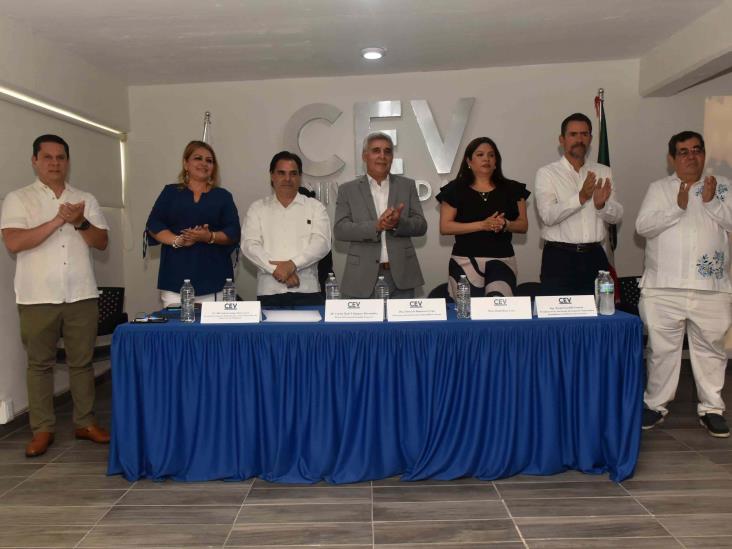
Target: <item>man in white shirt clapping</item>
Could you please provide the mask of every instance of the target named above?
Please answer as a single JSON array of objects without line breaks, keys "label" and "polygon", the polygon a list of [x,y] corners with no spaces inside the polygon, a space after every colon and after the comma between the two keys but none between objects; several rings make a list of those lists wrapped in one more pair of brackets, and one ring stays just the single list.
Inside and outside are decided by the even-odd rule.
[{"label": "man in white shirt clapping", "polygon": [[17,256],[14,287],[18,306],[21,336],[28,358],[27,383],[30,423],[34,438],[26,447],[26,457],[41,456],[53,442],[56,422],[53,407],[54,386],[53,375],[59,337],[63,334],[68,366],[76,438],[87,439],[99,443],[109,443],[109,433],[95,423],[93,408],[95,393],[92,360],[97,331],[98,315],[98,291],[95,279],[90,248],[104,250],[108,242],[106,221],[94,196],[71,186],[66,181],[69,164],[69,146],[63,139],[55,135],[42,135],[33,142],[32,164],[37,176],[36,182],[8,194],[3,202],[0,226],[6,248]]},{"label": "man in white shirt clapping", "polygon": [[643,429],[650,429],[662,421],[668,412],[666,405],[674,398],[679,378],[684,332],[688,335],[691,363],[699,400],[697,411],[701,425],[714,437],[729,437],[729,429],[723,416],[725,406],[721,396],[727,362],[724,344],[724,336],[732,321],[732,286],[729,275],[729,254],[728,231],[732,231],[731,182],[724,177],[702,176],[705,163],[705,149],[703,137],[696,132],[684,131],[672,137],[669,142],[668,159],[676,173],[650,184],[635,224],[638,234],[646,238],[645,267],[640,285],[642,289],[639,310],[649,334],[648,378],[644,399]]},{"label": "man in white shirt clapping", "polygon": [[574,113],[562,121],[559,142],[563,152],[562,158],[539,169],[536,176],[535,195],[538,212],[542,223],[542,238],[544,242],[540,277],[542,284],[542,292],[546,295],[579,294],[594,294],[594,282],[599,270],[608,270],[609,264],[602,244],[605,239],[607,224],[617,224],[622,217],[623,207],[616,201],[609,167],[586,160],[592,138],[592,127],[590,119],[582,113]]}]

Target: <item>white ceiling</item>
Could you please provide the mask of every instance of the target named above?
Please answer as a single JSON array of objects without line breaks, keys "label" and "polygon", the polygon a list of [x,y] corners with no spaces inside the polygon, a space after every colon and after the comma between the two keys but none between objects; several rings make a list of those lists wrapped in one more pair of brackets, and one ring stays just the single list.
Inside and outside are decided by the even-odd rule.
[{"label": "white ceiling", "polygon": [[[373,74],[631,58],[636,58],[722,2],[713,0],[1,0],[0,15],[17,20],[66,49],[131,84],[232,81],[292,77]],[[367,62],[360,58],[361,47],[384,46],[388,53],[381,62]]]}]

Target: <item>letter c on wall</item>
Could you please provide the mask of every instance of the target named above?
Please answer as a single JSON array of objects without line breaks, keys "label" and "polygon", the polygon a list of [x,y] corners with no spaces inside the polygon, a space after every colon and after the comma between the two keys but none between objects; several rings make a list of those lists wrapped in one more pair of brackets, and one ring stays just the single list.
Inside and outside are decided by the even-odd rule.
[{"label": "letter c on wall", "polygon": [[345,162],[335,154],[326,160],[314,161],[308,158],[302,151],[299,144],[300,135],[305,126],[312,121],[320,119],[328,121],[332,125],[343,112],[333,105],[322,103],[315,103],[304,106],[296,111],[290,118],[286,125],[284,135],[284,145],[286,149],[299,155],[303,162],[303,173],[312,176],[327,176],[337,172],[345,166]]}]

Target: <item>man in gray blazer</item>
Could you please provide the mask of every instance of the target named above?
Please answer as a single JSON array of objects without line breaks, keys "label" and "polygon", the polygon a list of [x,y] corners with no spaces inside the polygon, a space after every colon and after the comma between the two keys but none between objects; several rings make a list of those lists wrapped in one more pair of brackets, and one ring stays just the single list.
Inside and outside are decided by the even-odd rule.
[{"label": "man in gray blazer", "polygon": [[362,298],[375,297],[374,288],[379,274],[383,275],[393,298],[405,298],[414,297],[414,289],[424,283],[416,252],[410,237],[425,235],[427,226],[417,194],[414,180],[390,174],[394,151],[393,141],[386,133],[371,133],[364,142],[362,157],[366,168],[366,174],[339,187],[335,216],[334,233],[336,239],[349,242],[348,256],[341,284],[341,293],[347,297]]}]

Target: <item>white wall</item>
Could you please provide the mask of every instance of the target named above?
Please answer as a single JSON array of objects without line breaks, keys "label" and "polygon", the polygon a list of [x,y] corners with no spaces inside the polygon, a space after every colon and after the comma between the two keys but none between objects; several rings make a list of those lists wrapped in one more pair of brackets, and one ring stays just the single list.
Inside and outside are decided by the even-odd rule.
[{"label": "white wall", "polygon": [[[640,98],[638,91],[638,60],[495,68],[475,70],[372,76],[130,87],[129,177],[126,198],[134,247],[124,258],[130,309],[149,310],[156,299],[157,251],[143,263],[138,235],[142,233],[149,210],[163,185],[173,181],[180,167],[180,156],[187,140],[200,138],[204,111],[213,112],[212,140],[221,164],[223,185],[233,191],[242,219],[250,203],[269,192],[267,167],[272,155],[283,148],[283,130],[288,119],[299,107],[320,101],[338,106],[344,113],[331,128],[316,122],[303,133],[301,146],[313,159],[323,159],[336,152],[347,164],[343,171],[325,180],[344,182],[354,177],[353,103],[363,101],[402,99],[402,118],[374,122],[374,129],[398,129],[397,156],[404,158],[406,175],[431,182],[435,193],[441,184],[429,157],[408,103],[409,99],[427,99],[444,136],[455,100],[468,96],[477,97],[460,150],[474,137],[487,134],[496,140],[504,159],[504,174],[533,186],[536,169],[559,157],[557,140],[561,119],[572,112],[583,111],[594,119],[593,100],[599,86],[605,88],[611,159],[619,196],[626,209],[616,261],[620,275],[639,274],[642,269],[642,243],[634,234],[634,220],[648,183],[666,174],[665,148],[670,135],[683,129],[702,130],[706,95],[727,95],[732,88],[732,76],[728,75],[668,98]],[[429,226],[427,236],[417,240],[418,253],[426,278],[425,292],[445,280],[452,239],[438,235],[438,209],[433,197],[423,204]],[[538,280],[540,261],[540,235],[535,209],[530,199],[530,226],[528,235],[514,237],[521,281]],[[255,297],[253,271],[244,259],[238,273],[238,290],[244,297]],[[342,274],[344,245],[335,245],[336,275]],[[334,198],[328,210],[333,214]]]},{"label": "white wall", "polygon": [[[124,130],[128,128],[129,112],[127,98],[127,87],[114,77],[92,66],[15,22],[0,18],[0,84],[86,115],[93,119]],[[0,250],[0,347],[2,354],[0,361],[0,400],[12,399],[16,414],[22,412],[27,406],[26,384],[25,380],[26,360],[20,339],[13,283],[16,259],[2,246]],[[123,235],[122,210],[118,208],[103,208],[111,227],[109,248],[104,252],[94,253],[98,285],[123,285]],[[26,144],[28,153],[19,157],[4,151],[2,163],[6,173],[27,173],[27,177],[12,184],[17,187],[32,183],[33,174],[30,165],[30,141]],[[11,124],[0,124],[0,143],[18,139],[19,129]],[[62,370],[56,374],[56,391],[60,392],[68,387],[66,372]],[[119,178],[119,160],[108,168]],[[49,127],[58,128],[58,121],[49,118]],[[84,158],[74,156],[72,151],[72,165],[75,157],[80,163]],[[76,132],[91,131],[74,128]]]}]

